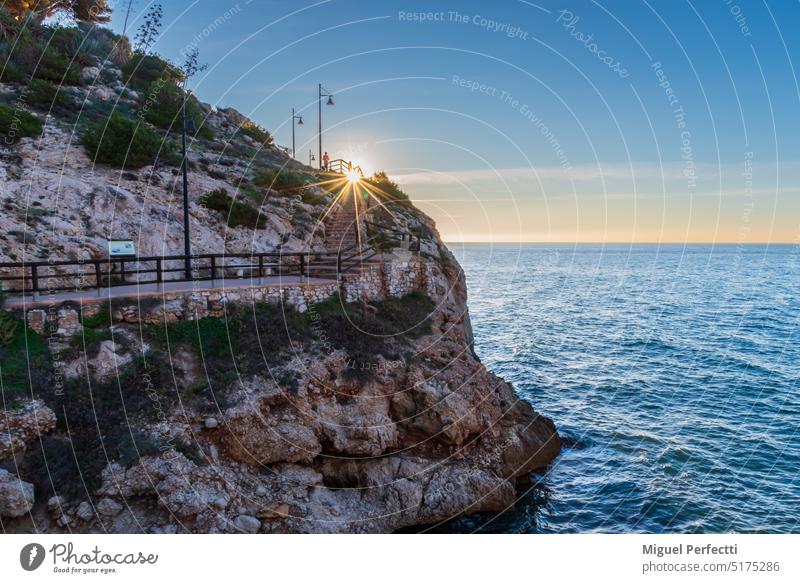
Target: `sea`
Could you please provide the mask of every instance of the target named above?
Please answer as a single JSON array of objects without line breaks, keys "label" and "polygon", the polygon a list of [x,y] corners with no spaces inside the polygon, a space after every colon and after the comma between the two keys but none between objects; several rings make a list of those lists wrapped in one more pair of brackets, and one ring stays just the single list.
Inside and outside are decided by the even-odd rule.
[{"label": "sea", "polygon": [[800,533],[800,333],[800,247],[791,245],[532,245],[449,245],[466,272],[476,351],[487,367],[510,382],[541,413],[553,419],[564,441],[563,452],[547,470],[521,485],[516,506],[510,513],[470,515],[424,529],[433,532],[539,533]]}]

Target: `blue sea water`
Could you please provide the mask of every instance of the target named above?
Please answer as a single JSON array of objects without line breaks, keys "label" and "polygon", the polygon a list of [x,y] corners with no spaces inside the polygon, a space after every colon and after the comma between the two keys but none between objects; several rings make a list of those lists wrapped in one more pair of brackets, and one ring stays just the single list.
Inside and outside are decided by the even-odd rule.
[{"label": "blue sea water", "polygon": [[499,515],[483,514],[460,518],[434,530],[466,532],[645,532],[649,533],[800,532],[800,345],[800,250],[797,246],[623,245],[450,245],[467,274],[477,353],[489,368],[514,384],[519,394],[556,423],[566,445],[550,469],[522,490],[515,511]]}]

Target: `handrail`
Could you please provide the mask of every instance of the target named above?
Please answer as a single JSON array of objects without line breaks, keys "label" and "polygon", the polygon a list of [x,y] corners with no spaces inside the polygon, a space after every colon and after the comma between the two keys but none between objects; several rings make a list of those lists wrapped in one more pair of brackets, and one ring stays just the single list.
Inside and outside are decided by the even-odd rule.
[{"label": "handrail", "polygon": [[[3,290],[12,292],[75,291],[98,289],[128,285],[160,284],[167,282],[204,281],[216,279],[240,279],[278,275],[297,275],[302,278],[308,276],[308,266],[314,258],[328,256],[323,252],[266,252],[262,253],[211,253],[191,255],[140,256],[110,257],[100,259],[20,262],[0,262],[0,284],[15,282],[19,285]],[[185,263],[187,258],[192,266],[189,278],[185,277]],[[51,271],[57,267],[75,267],[81,269],[70,271]],[[20,274],[9,274],[7,270],[21,270]],[[218,261],[232,258],[235,262]],[[46,286],[41,283],[43,279],[48,279]]]},{"label": "handrail", "polygon": [[348,172],[354,171],[358,173],[361,178],[365,177],[360,165],[354,165],[352,161],[348,161],[343,159],[336,159],[329,162],[326,169],[330,172],[333,172],[341,174],[345,174]]},{"label": "handrail", "polygon": [[[422,237],[370,221],[363,222],[381,230],[364,241],[336,251],[307,252],[217,253],[206,253],[190,255],[137,256],[111,257],[98,259],[16,262],[0,262],[0,286],[4,286],[4,282],[19,282],[20,289],[9,288],[2,291],[39,292],[43,290],[54,291],[99,289],[126,285],[218,279],[221,271],[222,279],[231,278],[262,277],[266,275],[298,275],[302,278],[308,276],[308,268],[316,257],[330,260],[336,258],[336,280],[360,262],[374,256],[381,250],[374,244],[382,237],[388,235],[402,242],[408,240],[411,249],[415,240],[419,251]],[[43,278],[55,280],[78,280],[72,285],[40,285]],[[56,267],[76,267],[89,269],[69,272],[41,273]],[[188,259],[192,267],[189,277],[185,277],[185,263]],[[23,270],[20,275],[7,274],[3,270]],[[248,262],[225,263],[231,259],[248,259]],[[360,259],[351,265],[351,261],[359,255]],[[141,264],[154,263],[149,268]],[[150,279],[141,277],[155,274]]]}]

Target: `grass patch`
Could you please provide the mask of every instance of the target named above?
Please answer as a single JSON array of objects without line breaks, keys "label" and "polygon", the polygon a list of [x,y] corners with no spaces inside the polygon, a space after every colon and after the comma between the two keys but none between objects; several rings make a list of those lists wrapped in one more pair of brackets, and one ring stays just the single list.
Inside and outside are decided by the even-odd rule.
[{"label": "grass patch", "polygon": [[312,307],[309,312],[310,316],[316,323],[318,336],[324,334],[325,340],[336,348],[344,349],[350,361],[344,376],[365,380],[373,375],[378,363],[379,356],[392,360],[400,359],[410,340],[429,334],[431,330],[430,318],[435,308],[433,301],[421,292],[413,292],[398,299],[389,299],[373,304],[370,310],[360,304],[344,304],[335,296]]},{"label": "grass patch", "polygon": [[18,397],[30,392],[30,382],[35,388],[44,383],[48,382],[51,366],[50,357],[46,341],[38,334],[25,326],[21,319],[12,316],[17,322],[16,330],[10,343],[6,345],[0,346],[0,378],[4,395],[6,399]]}]

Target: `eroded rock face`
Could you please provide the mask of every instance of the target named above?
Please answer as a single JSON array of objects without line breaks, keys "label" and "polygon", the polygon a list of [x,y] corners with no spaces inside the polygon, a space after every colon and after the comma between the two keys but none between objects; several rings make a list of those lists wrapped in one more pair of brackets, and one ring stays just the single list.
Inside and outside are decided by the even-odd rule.
[{"label": "eroded rock face", "polygon": [[298,356],[288,364],[300,375],[295,391],[283,390],[267,373],[244,380],[233,403],[212,418],[202,414],[184,421],[182,433],[192,432],[193,439],[208,456],[209,464],[188,459],[176,451],[145,458],[128,469],[110,465],[97,495],[127,508],[103,519],[107,529],[127,528],[136,521],[139,529],[159,532],[173,527],[179,532],[390,532],[404,527],[446,520],[456,515],[480,511],[504,511],[514,506],[516,480],[546,467],[560,451],[560,440],[553,424],[516,396],[512,386],[485,369],[470,348],[471,330],[465,313],[466,292],[462,272],[454,262],[444,262],[433,267],[431,280],[423,283],[438,305],[432,324],[433,333],[415,340],[413,356],[394,361],[383,359],[370,379],[360,382],[346,381],[347,359],[339,352]]},{"label": "eroded rock face", "polygon": [[0,461],[15,455],[23,455],[30,444],[53,429],[56,423],[55,413],[39,400],[25,402],[19,409],[8,408],[4,410],[0,409]]},{"label": "eroded rock face", "polygon": [[[418,211],[399,208],[394,219],[399,230],[427,233],[417,257],[405,250],[386,255],[382,269],[368,269],[339,289],[348,301],[372,302],[418,290],[430,297],[437,308],[431,316],[431,333],[419,337],[390,358],[382,355],[369,378],[355,380],[348,374],[349,358],[343,349],[322,340],[291,355],[280,365],[293,371],[292,386],[277,382],[266,365],[244,377],[235,370],[225,398],[214,402],[215,409],[195,407],[190,397],[166,412],[162,420],[145,422],[133,414],[126,418],[138,436],[179,438],[188,448],[176,446],[103,467],[99,486],[75,499],[59,491],[45,494],[34,520],[41,530],[115,532],[386,532],[478,511],[503,511],[515,503],[515,481],[547,466],[559,452],[560,442],[553,423],[516,396],[512,386],[485,369],[473,351],[464,273],[436,235],[434,223]],[[93,164],[65,127],[48,123],[42,138],[21,140],[0,162],[0,179],[6,187],[6,212],[0,213],[0,261],[15,261],[24,242],[26,259],[88,259],[105,256],[108,235],[135,240],[139,256],[160,255],[182,247],[182,220],[174,211],[177,168],[162,166],[122,171]],[[234,110],[215,110],[203,105],[217,137],[214,149],[195,142],[189,155],[193,167],[189,208],[193,250],[238,252],[319,250],[325,238],[313,221],[325,208],[304,203],[299,196],[265,196],[259,207],[268,221],[264,229],[229,228],[220,214],[199,204],[201,194],[221,188],[235,194],[242,179],[252,175],[251,160],[233,158],[226,142],[247,119]],[[94,387],[124,374],[146,351],[135,347],[142,326],[150,325],[124,306],[113,306],[114,336],[99,343],[97,352],[67,364],[65,377],[90,378]],[[11,457],[32,458],[32,443],[55,427],[56,415],[39,400],[0,412],[0,461]],[[33,488],[26,478],[0,472],[0,515],[19,518],[34,507]],[[169,380],[184,390],[207,381],[206,362],[180,344],[168,356],[172,368]],[[192,314],[223,317],[225,303],[246,302],[245,295],[189,296]],[[60,310],[53,335],[63,342],[83,331],[75,306]],[[280,302],[307,314],[322,297],[285,297],[280,290]],[[49,320],[45,309],[30,312],[27,325],[44,335]],[[185,299],[167,298],[160,323],[175,323],[174,308]],[[274,149],[265,153],[277,167],[296,163]],[[103,101],[109,87],[97,87],[89,98]],[[99,70],[84,69],[84,78],[95,79]],[[124,96],[133,106],[139,97],[128,91]],[[32,217],[27,205],[42,207]]]}]

